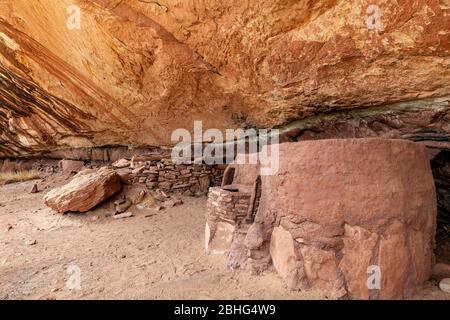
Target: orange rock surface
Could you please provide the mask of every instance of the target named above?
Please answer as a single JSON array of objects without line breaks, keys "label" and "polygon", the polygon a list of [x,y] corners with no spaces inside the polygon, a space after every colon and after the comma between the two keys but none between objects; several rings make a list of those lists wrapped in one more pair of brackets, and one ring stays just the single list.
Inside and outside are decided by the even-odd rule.
[{"label": "orange rock surface", "polygon": [[[194,120],[202,120],[204,128],[270,127],[286,125],[292,121],[342,110],[375,108],[359,125],[366,129],[360,136],[386,135],[407,137],[412,133],[421,133],[420,139],[438,140],[449,133],[450,57],[450,4],[448,0],[377,1],[378,9],[369,8],[373,1],[301,0],[196,1],[164,0],[160,1],[118,0],[64,0],[58,1],[30,0],[2,0],[0,7],[0,156],[26,155],[60,148],[105,145],[172,145],[171,132],[178,128],[192,129]],[[426,99],[435,99],[425,106],[393,114],[391,104]],[[71,30],[66,23],[74,14],[67,10],[73,4],[80,8],[80,29]],[[320,123],[319,128],[330,127],[327,136],[339,133],[340,124]],[[376,124],[371,124],[372,114],[378,114]]]}]

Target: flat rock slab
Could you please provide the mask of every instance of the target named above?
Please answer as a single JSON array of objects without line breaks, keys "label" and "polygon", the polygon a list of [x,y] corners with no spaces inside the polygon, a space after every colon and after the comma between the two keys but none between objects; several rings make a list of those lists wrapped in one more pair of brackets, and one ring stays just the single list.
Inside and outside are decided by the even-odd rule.
[{"label": "flat rock slab", "polygon": [[223,254],[227,253],[230,247],[233,238],[233,234],[235,229],[235,225],[223,221],[219,221],[216,225],[214,230],[211,229],[208,223],[206,223],[205,230],[205,248],[207,253],[212,254]]},{"label": "flat rock slab", "polygon": [[115,219],[121,219],[128,218],[133,216],[133,213],[131,212],[124,212],[126,213],[117,214],[112,217]]},{"label": "flat rock slab", "polygon": [[88,169],[80,172],[67,184],[61,187],[53,189],[44,196],[45,204],[51,208],[61,213],[71,211],[86,212],[117,192],[121,190],[121,185],[120,176],[114,170],[104,167],[98,170]]}]

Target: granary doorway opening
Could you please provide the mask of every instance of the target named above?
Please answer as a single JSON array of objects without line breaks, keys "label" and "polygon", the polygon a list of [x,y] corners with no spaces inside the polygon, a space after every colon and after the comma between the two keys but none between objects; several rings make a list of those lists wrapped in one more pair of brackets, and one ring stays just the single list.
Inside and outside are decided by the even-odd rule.
[{"label": "granary doorway opening", "polygon": [[220,186],[224,187],[228,185],[231,185],[233,182],[235,174],[235,168],[233,167],[229,167],[225,170],[222,183],[222,185]]}]

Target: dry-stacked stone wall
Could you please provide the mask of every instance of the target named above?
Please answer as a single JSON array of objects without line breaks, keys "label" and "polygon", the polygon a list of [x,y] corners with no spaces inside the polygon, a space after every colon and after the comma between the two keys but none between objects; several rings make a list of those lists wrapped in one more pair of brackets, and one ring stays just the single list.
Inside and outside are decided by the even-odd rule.
[{"label": "dry-stacked stone wall", "polygon": [[220,187],[212,187],[209,192],[207,206],[208,218],[222,220],[233,223],[242,220],[246,215],[249,207],[250,197],[251,195],[248,190],[244,191],[240,190],[232,191],[227,190]]},{"label": "dry-stacked stone wall", "polygon": [[119,160],[114,165],[120,167],[122,162],[125,167],[117,169],[122,178],[123,182],[129,184],[133,183],[144,184],[150,189],[160,189],[165,191],[195,194],[206,194],[211,186],[220,185],[225,167],[224,165],[184,164],[174,164],[171,159],[161,159],[163,160],[143,161],[136,160],[132,161],[129,166],[125,166],[126,160]]},{"label": "dry-stacked stone wall", "polygon": [[249,188],[240,188],[235,186],[228,190],[218,187],[210,188],[208,195],[206,218],[206,231],[205,244],[207,253],[229,253],[234,236],[243,222],[249,209],[251,194]]}]

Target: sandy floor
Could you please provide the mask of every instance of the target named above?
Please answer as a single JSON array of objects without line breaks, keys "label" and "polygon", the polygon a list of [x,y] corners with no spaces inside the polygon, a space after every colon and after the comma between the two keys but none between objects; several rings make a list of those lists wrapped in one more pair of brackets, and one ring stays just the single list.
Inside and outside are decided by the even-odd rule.
[{"label": "sandy floor", "polygon": [[[107,203],[86,214],[75,214],[63,215],[55,213],[44,205],[42,200],[43,192],[31,195],[32,182],[0,186],[0,299],[309,299],[326,298],[314,292],[296,292],[286,289],[275,273],[269,271],[258,277],[247,272],[226,270],[224,256],[205,255],[203,248],[205,198],[184,198],[184,205],[161,211],[150,217],[144,216],[156,212],[150,209],[142,210],[132,209],[134,217],[116,220],[109,216],[113,210],[112,205]],[[450,299],[450,295],[441,292],[433,282],[428,282],[415,298],[426,299]],[[75,265],[80,271],[80,289],[67,289],[67,281],[76,277],[69,267]]]}]

